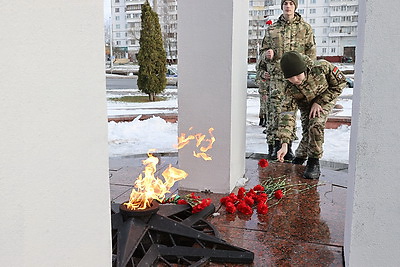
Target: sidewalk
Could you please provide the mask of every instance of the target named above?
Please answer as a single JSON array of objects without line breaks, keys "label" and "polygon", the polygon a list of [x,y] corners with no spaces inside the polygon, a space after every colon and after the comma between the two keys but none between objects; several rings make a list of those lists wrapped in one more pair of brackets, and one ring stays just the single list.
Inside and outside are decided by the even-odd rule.
[{"label": "sidewalk", "polygon": [[[278,205],[271,207],[266,215],[259,215],[255,212],[250,216],[231,214],[226,213],[224,207],[220,205],[219,199],[225,195],[213,193],[195,193],[203,197],[211,198],[218,215],[208,217],[208,221],[214,225],[220,233],[220,237],[231,244],[254,252],[255,259],[252,265],[223,264],[210,263],[206,266],[344,266],[343,254],[345,206],[347,186],[347,165],[327,162],[321,162],[322,174],[320,179],[321,185],[300,193],[293,189],[295,193],[284,197]],[[125,202],[129,197],[133,182],[143,170],[142,160],[148,157],[144,155],[135,155],[131,156],[110,158],[110,179],[111,201],[117,203]],[[249,180],[244,187],[249,189],[260,183],[264,178],[284,176],[291,184],[306,183],[314,185],[319,181],[312,181],[301,178],[305,167],[286,163],[277,163],[271,162],[267,168],[260,168],[258,164],[259,158],[265,158],[265,155],[253,153],[246,156],[246,176]],[[160,159],[159,171],[169,165],[178,166],[177,153],[159,154]],[[188,193],[178,191],[176,184],[174,193],[182,195]]]}]

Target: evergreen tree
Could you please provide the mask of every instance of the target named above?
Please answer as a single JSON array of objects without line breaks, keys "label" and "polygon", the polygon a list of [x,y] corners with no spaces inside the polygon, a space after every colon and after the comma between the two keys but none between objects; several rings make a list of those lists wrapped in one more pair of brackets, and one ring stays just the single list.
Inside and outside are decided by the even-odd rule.
[{"label": "evergreen tree", "polygon": [[140,91],[149,95],[149,101],[155,101],[155,95],[161,93],[166,86],[166,53],[163,44],[161,29],[157,13],[152,10],[147,0],[142,6],[141,22],[140,41],[140,49],[138,53],[138,59],[139,69],[137,85]]}]

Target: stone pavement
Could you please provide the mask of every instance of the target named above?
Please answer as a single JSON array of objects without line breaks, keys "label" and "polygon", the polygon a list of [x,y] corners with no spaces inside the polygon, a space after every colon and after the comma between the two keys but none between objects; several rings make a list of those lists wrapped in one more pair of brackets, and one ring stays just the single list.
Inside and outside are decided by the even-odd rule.
[{"label": "stone pavement", "polygon": [[[224,206],[220,206],[219,199],[225,195],[206,192],[195,192],[202,197],[211,198],[217,213],[207,219],[220,231],[220,237],[230,244],[252,251],[254,255],[253,265],[223,264],[210,263],[206,266],[344,266],[343,255],[345,207],[347,184],[347,165],[321,161],[322,173],[320,181],[312,181],[301,178],[305,167],[286,163],[271,162],[267,168],[260,168],[258,164],[259,158],[266,158],[261,154],[248,154],[246,158],[246,171],[245,175],[248,181],[244,187],[248,190],[268,178],[285,177],[287,183],[293,185],[293,189],[276,205],[270,207],[267,215],[258,215],[255,211],[252,215],[230,214],[226,212]],[[142,160],[146,159],[148,155],[133,155],[133,156],[110,158],[110,182],[111,202],[121,203],[129,199],[129,195],[134,181],[143,170]],[[157,154],[160,160],[156,176],[161,177],[161,172],[170,164],[179,168],[177,153]],[[306,183],[310,185],[310,189],[300,192],[301,188],[295,186]],[[175,194],[182,195],[188,193],[177,190],[177,184],[173,189]]]}]

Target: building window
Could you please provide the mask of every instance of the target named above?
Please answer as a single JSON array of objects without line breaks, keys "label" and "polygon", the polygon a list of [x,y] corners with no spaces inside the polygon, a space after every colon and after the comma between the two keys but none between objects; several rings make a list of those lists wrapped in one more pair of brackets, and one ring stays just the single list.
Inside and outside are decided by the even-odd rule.
[{"label": "building window", "polygon": [[331,53],[336,53],[336,48],[331,48]]},{"label": "building window", "polygon": [[120,20],[120,16],[115,16],[115,20],[118,21]]},{"label": "building window", "polygon": [[298,9],[298,13],[302,15],[304,14],[304,9]]},{"label": "building window", "polygon": [[116,29],[120,29],[120,24],[116,24],[115,27]]},{"label": "building window", "polygon": [[324,8],[324,13],[328,13],[328,8]]},{"label": "building window", "polygon": [[327,53],[327,48],[322,48],[322,52],[323,54]]},{"label": "building window", "polygon": [[119,13],[120,12],[119,8],[115,8],[115,13]]},{"label": "building window", "polygon": [[328,23],[328,18],[324,18],[323,22],[326,24]]},{"label": "building window", "polygon": [[315,8],[311,8],[310,10],[310,14],[315,14],[316,13],[316,9]]},{"label": "building window", "polygon": [[323,38],[322,40],[322,44],[328,43],[327,42],[326,38]]},{"label": "building window", "polygon": [[312,4],[316,4],[316,0],[310,0],[311,5]]},{"label": "building window", "polygon": [[116,41],[116,45],[121,45],[121,41]]},{"label": "building window", "polygon": [[117,38],[120,38],[121,37],[120,32],[117,32],[116,35]]},{"label": "building window", "polygon": [[120,1],[119,0],[115,0],[115,3],[119,3]]},{"label": "building window", "polygon": [[310,19],[309,22],[311,24],[315,24],[315,19]]},{"label": "building window", "polygon": [[304,4],[304,0],[300,0],[299,3],[300,4]]},{"label": "building window", "polygon": [[323,32],[324,34],[328,33],[328,28],[323,28]]}]

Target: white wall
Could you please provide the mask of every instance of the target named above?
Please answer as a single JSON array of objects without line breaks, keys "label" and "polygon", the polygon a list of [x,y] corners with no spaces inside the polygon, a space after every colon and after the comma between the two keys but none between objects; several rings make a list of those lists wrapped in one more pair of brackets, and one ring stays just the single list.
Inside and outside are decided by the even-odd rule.
[{"label": "white wall", "polygon": [[400,126],[397,114],[400,101],[399,79],[400,75],[400,54],[399,50],[400,36],[399,19],[400,5],[389,0],[360,1],[359,25],[357,49],[357,62],[355,76],[355,85],[353,103],[353,109],[349,173],[350,177],[348,191],[345,237],[345,256],[346,266],[400,266],[400,226],[400,206],[399,202],[400,182],[399,153]]},{"label": "white wall", "polygon": [[[208,131],[210,127],[214,128],[215,143],[209,154],[213,157],[213,161],[203,161],[193,157],[192,152],[196,146],[191,145],[179,150],[179,167],[189,173],[188,177],[179,183],[182,189],[199,190],[209,189],[214,192],[230,192],[238,179],[244,175],[245,163],[245,131],[246,109],[247,38],[248,16],[248,0],[223,0],[219,1],[209,0],[186,0],[179,3],[178,12],[179,75],[179,133],[187,133],[191,134],[202,133],[209,139]],[[194,127],[192,131],[188,131],[190,127]]]},{"label": "white wall", "polygon": [[111,256],[107,137],[107,126],[104,67],[103,16],[103,3],[99,1],[70,0],[66,1],[1,1],[0,18],[1,65],[0,129],[0,204],[1,216],[0,239],[0,261],[2,266],[111,266]]}]

